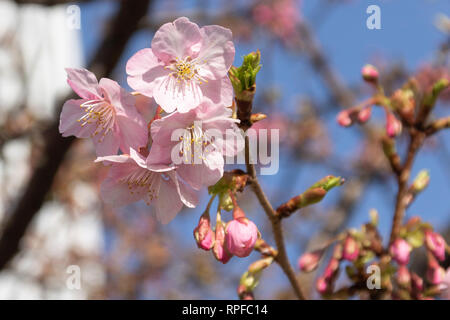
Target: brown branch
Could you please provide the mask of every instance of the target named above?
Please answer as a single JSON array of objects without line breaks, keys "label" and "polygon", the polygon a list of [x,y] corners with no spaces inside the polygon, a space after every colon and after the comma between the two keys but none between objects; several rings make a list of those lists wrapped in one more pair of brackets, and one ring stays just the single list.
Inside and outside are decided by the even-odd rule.
[{"label": "brown branch", "polygon": [[295,212],[300,209],[310,205],[318,202],[324,198],[327,192],[326,190],[321,187],[316,187],[318,188],[313,188],[308,190],[303,193],[292,198],[283,204],[279,206],[276,210],[276,215],[281,218],[286,218],[290,216]]},{"label": "brown branch", "polygon": [[382,141],[383,151],[386,156],[388,160],[392,170],[396,175],[397,177],[401,175],[402,168],[401,161],[400,157],[396,151],[395,140],[387,136],[383,136]]},{"label": "brown branch", "polygon": [[[17,201],[17,206],[7,215],[8,219],[4,225],[0,239],[0,269],[3,269],[19,250],[20,241],[32,220],[38,212],[45,200],[47,194],[50,190],[59,167],[62,163],[66,154],[75,140],[73,137],[62,138],[58,131],[59,121],[59,114],[54,120],[44,131],[46,139],[42,157],[39,161],[29,182],[23,194]],[[141,19],[146,16],[151,0],[137,0],[133,1],[122,1],[118,12],[88,68],[94,72],[99,78],[111,75],[130,38],[137,29]],[[70,98],[71,96],[64,98],[60,103]]]},{"label": "brown branch", "polygon": [[250,176],[251,186],[253,191],[257,197],[266,214],[271,222],[273,232],[278,253],[276,256],[275,260],[280,266],[288,278],[292,286],[297,297],[302,300],[306,299],[305,295],[302,290],[287,256],[284,240],[283,232],[281,223],[281,219],[277,217],[276,213],[262,189],[256,176],[256,172],[253,164],[250,163],[249,146],[249,140],[247,135],[245,138],[245,156],[247,172]]},{"label": "brown branch", "polygon": [[401,228],[406,208],[409,204],[408,197],[408,181],[410,177],[412,167],[415,157],[425,138],[425,134],[424,133],[413,128],[410,132],[411,132],[411,136],[406,159],[404,164],[399,175],[397,175],[398,190],[396,198],[396,202],[391,233],[390,238],[390,243],[393,243],[398,236]]},{"label": "brown branch", "polygon": [[436,120],[429,125],[425,130],[425,131],[428,137],[436,133],[441,130],[450,128],[450,115],[449,117],[439,118],[441,119]]}]

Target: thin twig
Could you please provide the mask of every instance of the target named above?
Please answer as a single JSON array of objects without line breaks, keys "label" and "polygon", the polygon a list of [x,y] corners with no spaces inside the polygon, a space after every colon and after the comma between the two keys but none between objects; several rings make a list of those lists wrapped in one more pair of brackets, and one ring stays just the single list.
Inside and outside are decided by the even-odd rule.
[{"label": "thin twig", "polygon": [[247,172],[250,176],[252,189],[258,199],[266,214],[271,222],[278,253],[275,260],[280,266],[288,278],[292,286],[297,297],[302,300],[306,299],[305,295],[302,290],[295,275],[294,271],[288,259],[285,246],[282,227],[280,218],[276,216],[276,213],[267,197],[261,187],[257,178],[255,169],[253,164],[250,163],[249,146],[249,140],[247,135],[245,138],[245,156]]},{"label": "thin twig", "polygon": [[396,202],[392,228],[390,238],[390,243],[392,244],[398,236],[402,225],[403,217],[404,219],[405,210],[408,205],[407,197],[408,193],[408,186],[407,184],[410,177],[413,163],[419,149],[423,142],[425,137],[424,133],[413,128],[411,131],[411,139],[408,147],[408,151],[405,163],[402,168],[399,175],[397,176],[398,190],[396,198]]}]

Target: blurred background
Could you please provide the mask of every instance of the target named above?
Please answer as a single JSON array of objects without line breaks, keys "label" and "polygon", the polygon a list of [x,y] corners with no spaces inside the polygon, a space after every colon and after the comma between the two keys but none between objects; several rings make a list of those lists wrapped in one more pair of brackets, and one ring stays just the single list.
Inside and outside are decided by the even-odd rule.
[{"label": "blurred background", "polygon": [[[302,192],[314,182],[328,174],[346,177],[346,184],[330,193],[320,204],[297,213],[284,226],[290,260],[295,266],[298,257],[307,250],[321,245],[345,228],[358,227],[367,220],[370,208],[376,208],[380,215],[380,229],[384,237],[388,237],[392,219],[396,185],[378,139],[384,131],[384,117],[381,110],[374,110],[374,120],[362,127],[340,128],[334,120],[340,109],[349,107],[370,96],[371,88],[360,80],[360,68],[367,63],[374,64],[380,71],[385,90],[390,94],[412,74],[424,85],[449,71],[450,29],[450,2],[446,0],[389,1],[343,0],[188,0],[79,1],[49,0],[5,0],[0,2],[0,174],[0,299],[235,299],[240,276],[257,256],[256,252],[246,259],[234,258],[225,266],[215,260],[211,253],[197,249],[192,233],[208,199],[205,189],[199,207],[184,210],[168,226],[157,223],[151,210],[143,202],[120,208],[107,207],[100,200],[98,190],[106,172],[102,165],[94,163],[95,154],[91,141],[61,137],[57,129],[62,103],[73,95],[66,82],[64,67],[87,67],[99,77],[111,77],[127,89],[125,63],[138,50],[149,46],[154,33],[162,24],[184,15],[200,25],[218,24],[232,29],[236,48],[235,65],[240,65],[244,54],[260,48],[263,66],[258,76],[255,111],[269,114],[257,127],[280,129],[280,169],[278,174],[259,178],[274,207]],[[422,169],[430,169],[431,183],[407,211],[407,217],[418,215],[448,236],[450,223],[450,134],[449,129],[427,141],[413,168],[413,176]],[[293,298],[289,283],[275,263],[265,271],[255,294],[257,299]],[[265,240],[273,245],[270,226],[254,195],[245,191],[237,201],[258,226]],[[381,8],[381,30],[370,30],[366,27],[367,7],[375,3]],[[68,269],[73,264],[81,269],[81,289],[67,288]],[[436,116],[449,115],[450,95],[448,91],[436,108]],[[300,275],[300,279],[316,298],[310,287],[315,274]],[[414,259],[419,269],[423,258],[419,255]],[[400,138],[400,150],[406,139]]]}]

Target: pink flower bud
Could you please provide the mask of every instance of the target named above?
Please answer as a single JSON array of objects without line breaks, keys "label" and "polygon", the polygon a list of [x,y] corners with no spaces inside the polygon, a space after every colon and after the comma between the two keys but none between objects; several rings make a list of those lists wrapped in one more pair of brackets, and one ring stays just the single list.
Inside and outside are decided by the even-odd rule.
[{"label": "pink flower bud", "polygon": [[316,269],[319,263],[320,258],[322,257],[323,251],[324,250],[317,250],[315,251],[306,253],[301,256],[298,261],[298,265],[300,270],[304,272],[310,272]]},{"label": "pink flower bud", "polygon": [[409,260],[410,253],[412,249],[411,245],[405,240],[401,238],[397,238],[391,246],[390,248],[390,252],[393,258],[397,263],[401,265],[405,265],[408,264]]},{"label": "pink flower bud", "polygon": [[435,259],[431,257],[429,260],[428,268],[426,274],[427,280],[433,285],[440,285],[443,280],[445,276],[445,271],[438,263]]},{"label": "pink flower bud", "polygon": [[334,278],[334,277],[337,273],[339,268],[339,260],[335,259],[336,258],[331,258],[324,272],[323,276],[326,280],[330,280]]},{"label": "pink flower bud", "polygon": [[445,259],[445,251],[446,243],[443,237],[439,234],[438,233],[429,230],[425,231],[425,243],[429,251],[440,261],[444,261]]},{"label": "pink flower bud", "polygon": [[411,273],[411,276],[412,286],[415,291],[420,292],[423,290],[423,279],[420,277],[415,273]]},{"label": "pink flower bud", "polygon": [[216,259],[224,264],[225,264],[230,260],[232,256],[227,250],[225,244],[225,229],[223,224],[221,220],[220,219],[220,214],[218,212],[217,217],[217,219],[215,233],[215,240],[213,248],[213,253]]},{"label": "pink flower bud", "polygon": [[362,124],[363,123],[367,122],[370,119],[372,111],[372,107],[367,107],[358,112],[358,122]]},{"label": "pink flower bud", "polygon": [[230,253],[235,255],[239,257],[245,257],[249,255],[252,251],[254,247],[256,241],[258,237],[258,230],[255,224],[251,221],[244,217],[234,219],[226,224],[226,231],[225,240],[227,248]]},{"label": "pink flower bud", "polygon": [[409,271],[406,266],[402,265],[401,265],[397,271],[397,276],[396,278],[398,283],[403,286],[408,286],[411,281],[411,276]]},{"label": "pink flower bud", "polygon": [[341,110],[343,111],[339,112],[336,119],[339,125],[345,127],[351,126],[353,123],[353,121],[351,115],[351,110],[349,109],[345,109],[347,110]]},{"label": "pink flower bud", "polygon": [[343,254],[343,258],[349,261],[353,261],[356,260],[359,254],[359,246],[357,241],[351,236],[347,236],[344,243]]},{"label": "pink flower bud", "polygon": [[402,125],[401,123],[391,112],[387,111],[386,114],[386,132],[388,136],[392,138],[399,135],[401,133],[402,129]]},{"label": "pink flower bud", "polygon": [[204,250],[209,250],[213,247],[214,243],[214,234],[212,228],[211,230],[209,214],[208,213],[204,213],[200,218],[197,226],[194,230],[194,237],[197,243],[198,247]]},{"label": "pink flower bud", "polygon": [[328,290],[329,288],[329,284],[325,278],[323,277],[319,277],[316,282],[316,287],[317,291],[321,294],[325,294]]},{"label": "pink flower bud", "polygon": [[373,65],[367,64],[361,69],[361,73],[363,78],[365,81],[373,83],[373,82],[377,82],[379,77],[379,73],[378,71]]}]

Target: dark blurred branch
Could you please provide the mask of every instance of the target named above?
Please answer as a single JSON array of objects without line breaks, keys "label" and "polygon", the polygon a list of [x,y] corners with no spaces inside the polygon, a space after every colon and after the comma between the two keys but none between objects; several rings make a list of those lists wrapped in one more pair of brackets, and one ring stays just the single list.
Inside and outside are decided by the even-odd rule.
[{"label": "dark blurred branch", "polygon": [[[55,176],[67,153],[74,141],[74,137],[62,138],[58,130],[59,122],[59,113],[52,123],[43,130],[46,140],[43,149],[43,156],[39,161],[23,194],[17,201],[16,207],[7,216],[0,239],[0,269],[3,269],[19,250],[20,241],[30,223],[41,207],[52,186]],[[121,1],[119,10],[91,62],[87,67],[99,77],[106,77],[111,75],[130,38],[138,28],[140,21],[146,16],[151,0],[136,0],[134,1]],[[62,105],[65,100],[70,99],[73,95],[69,95],[60,101],[58,105]]]},{"label": "dark blurred branch", "polygon": [[0,151],[3,147],[9,141],[31,135],[38,131],[42,128],[44,124],[35,120],[25,112],[20,112],[17,116],[15,112],[10,114],[6,115],[4,123],[0,127]]},{"label": "dark blurred branch", "polygon": [[[297,279],[293,269],[289,261],[286,250],[281,222],[281,218],[277,217],[276,213],[258,181],[254,165],[250,162],[249,144],[249,140],[248,136],[245,136],[245,159],[247,172],[250,176],[251,181],[250,186],[257,197],[271,223],[276,244],[276,248],[278,252],[275,258],[275,260],[280,266],[288,278],[295,293],[298,299],[302,300],[307,299]],[[239,101],[237,101],[238,105],[239,107]]]}]

